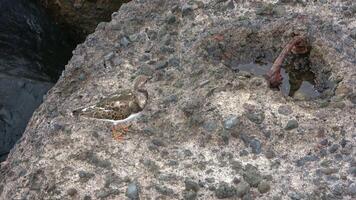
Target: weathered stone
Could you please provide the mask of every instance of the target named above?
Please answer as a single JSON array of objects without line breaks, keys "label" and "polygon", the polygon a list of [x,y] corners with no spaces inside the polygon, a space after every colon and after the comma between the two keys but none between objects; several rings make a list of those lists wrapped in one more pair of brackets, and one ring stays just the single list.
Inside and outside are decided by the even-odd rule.
[{"label": "weathered stone", "polygon": [[262,181],[262,177],[260,173],[257,168],[252,165],[248,164],[245,167],[245,171],[243,172],[243,176],[245,181],[250,184],[251,187],[257,187],[260,182]]},{"label": "weathered stone", "polygon": [[229,130],[230,129],[231,129],[237,126],[238,122],[238,117],[235,115],[231,115],[227,117],[224,121],[224,128]]},{"label": "weathered stone", "polygon": [[236,187],[236,196],[241,197],[242,197],[248,193],[249,193],[250,189],[250,185],[247,183],[243,181],[239,183]]},{"label": "weathered stone", "polygon": [[196,192],[199,190],[199,185],[195,182],[189,179],[186,179],[184,183],[185,183],[185,189],[188,190],[192,190]]},{"label": "weathered stone", "polygon": [[269,183],[265,181],[261,181],[258,186],[258,191],[261,193],[267,193],[270,189],[270,185]]},{"label": "weathered stone", "polygon": [[257,139],[252,139],[249,144],[249,145],[251,148],[252,149],[252,153],[256,154],[260,154],[261,152],[261,147],[262,149],[261,145],[261,142]]},{"label": "weathered stone", "polygon": [[133,182],[129,184],[126,191],[126,196],[130,199],[134,200],[138,200],[139,198],[139,187],[137,182]]},{"label": "weathered stone", "polygon": [[235,196],[237,191],[235,187],[231,186],[228,184],[224,182],[220,182],[217,189],[215,191],[215,196],[219,199],[231,198],[231,197]]},{"label": "weathered stone", "polygon": [[289,120],[286,125],[285,128],[285,130],[291,130],[297,128],[299,125],[297,120]]}]

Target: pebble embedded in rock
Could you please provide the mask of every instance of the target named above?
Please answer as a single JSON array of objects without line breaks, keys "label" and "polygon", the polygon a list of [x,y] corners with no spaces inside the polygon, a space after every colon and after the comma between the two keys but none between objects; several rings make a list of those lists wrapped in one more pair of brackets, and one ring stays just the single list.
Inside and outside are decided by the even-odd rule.
[{"label": "pebble embedded in rock", "polygon": [[330,148],[329,146],[329,151],[330,153],[334,153],[338,150],[340,145],[337,144],[333,144]]},{"label": "pebble embedded in rock", "polygon": [[69,196],[75,196],[77,194],[77,190],[74,188],[72,188],[68,190],[67,193]]},{"label": "pebble embedded in rock", "polygon": [[261,142],[257,139],[252,139],[250,142],[249,146],[251,147],[252,151],[252,153],[256,154],[260,154],[261,152]]},{"label": "pebble embedded in rock", "polygon": [[250,164],[247,164],[245,167],[245,171],[243,173],[243,177],[246,182],[250,184],[250,186],[255,187],[257,187],[260,182],[262,181],[262,177],[260,173],[257,168]]},{"label": "pebble embedded in rock", "polygon": [[134,200],[138,200],[139,198],[139,187],[137,182],[133,182],[129,184],[126,191],[126,195],[129,199]]},{"label": "pebble embedded in rock", "polygon": [[334,168],[323,168],[322,167],[321,172],[327,175],[330,175],[338,172],[338,169]]},{"label": "pebble embedded in rock", "polygon": [[129,39],[127,37],[123,37],[120,41],[120,43],[123,47],[127,47],[130,43]]},{"label": "pebble embedded in rock", "polygon": [[293,113],[293,111],[290,106],[286,105],[283,105],[278,108],[278,113],[283,115],[287,116]]},{"label": "pebble embedded in rock", "polygon": [[183,193],[183,199],[186,200],[193,200],[197,199],[197,193],[196,191],[188,190],[184,190]]},{"label": "pebble embedded in rock", "polygon": [[[354,40],[356,40],[356,28],[354,28],[351,30],[350,37],[353,38]],[[356,104],[355,102],[354,104]],[[356,97],[356,95],[355,96]],[[355,101],[356,102],[356,101]]]},{"label": "pebble embedded in rock", "polygon": [[165,147],[166,145],[162,140],[158,139],[152,139],[151,141],[153,145],[160,147]]},{"label": "pebble embedded in rock", "polygon": [[267,193],[270,189],[270,184],[266,181],[261,181],[258,186],[258,189],[260,193]]},{"label": "pebble embedded in rock", "polygon": [[338,184],[333,185],[331,189],[331,191],[335,196],[339,196],[341,197],[344,192],[345,188],[344,187],[341,183],[336,183]]},{"label": "pebble embedded in rock", "polygon": [[229,130],[237,126],[238,122],[238,117],[235,115],[229,115],[224,121],[224,128]]},{"label": "pebble embedded in rock", "polygon": [[188,190],[192,190],[196,192],[199,190],[199,186],[196,182],[192,181],[194,180],[186,179],[184,183],[185,183],[185,189]]},{"label": "pebble embedded in rock", "polygon": [[92,199],[91,196],[87,195],[83,197],[85,198],[82,200],[91,200]]},{"label": "pebble embedded in rock", "polygon": [[239,154],[241,157],[249,155],[249,152],[245,149],[244,149],[240,151]]},{"label": "pebble embedded in rock", "polygon": [[156,185],[155,188],[157,192],[163,195],[168,196],[174,195],[174,190],[163,185]]},{"label": "pebble embedded in rock", "polygon": [[166,61],[161,61],[158,63],[157,64],[155,68],[156,70],[160,70],[165,68],[168,67],[168,62]]},{"label": "pebble embedded in rock", "polygon": [[285,130],[291,130],[297,128],[299,125],[297,120],[290,120],[287,122],[287,126],[286,124]]},{"label": "pebble embedded in rock", "polygon": [[168,16],[166,20],[168,24],[172,24],[176,22],[176,17],[173,15],[169,15],[171,16]]},{"label": "pebble embedded in rock", "polygon": [[250,185],[247,182],[243,181],[239,183],[236,187],[236,196],[241,197],[242,197],[246,194],[249,193],[250,189]]},{"label": "pebble embedded in rock", "polygon": [[236,188],[231,186],[225,182],[220,182],[217,189],[215,191],[215,196],[219,199],[231,198],[232,197],[236,195]]},{"label": "pebble embedded in rock", "polygon": [[182,16],[184,17],[192,14],[193,13],[193,9],[192,6],[188,5],[189,4],[184,4],[182,7]]},{"label": "pebble embedded in rock", "polygon": [[356,183],[353,183],[349,185],[348,190],[349,195],[353,196],[351,197],[356,197]]},{"label": "pebble embedded in rock", "polygon": [[266,158],[271,159],[275,157],[276,155],[274,151],[270,149],[266,151],[265,154]]},{"label": "pebble embedded in rock", "polygon": [[328,140],[326,139],[324,139],[320,141],[319,144],[325,146],[328,144]]},{"label": "pebble embedded in rock", "polygon": [[249,193],[245,194],[242,198],[242,200],[254,200],[254,199],[251,194],[252,193]]},{"label": "pebble embedded in rock", "polygon": [[239,172],[243,167],[242,163],[240,161],[232,160],[231,162],[230,160],[231,170],[232,168],[235,172]]},{"label": "pebble embedded in rock", "polygon": [[255,123],[257,124],[261,124],[264,120],[265,116],[263,112],[261,111],[250,111],[252,112],[248,112],[246,115],[246,116],[250,121]]}]

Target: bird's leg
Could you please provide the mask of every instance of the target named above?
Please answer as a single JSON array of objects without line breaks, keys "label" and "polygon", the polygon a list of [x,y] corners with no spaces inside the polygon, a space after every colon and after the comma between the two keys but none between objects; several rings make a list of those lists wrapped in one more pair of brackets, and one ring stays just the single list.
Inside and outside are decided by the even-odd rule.
[{"label": "bird's leg", "polygon": [[121,124],[117,124],[112,127],[112,136],[114,140],[118,141],[122,141],[124,139],[124,135],[128,132],[130,127],[131,127],[131,124],[127,125]]},{"label": "bird's leg", "polygon": [[279,55],[276,59],[267,75],[267,79],[270,87],[273,88],[278,88],[282,82],[281,70],[281,66],[282,66],[284,60],[291,51],[294,53],[299,54],[305,53],[309,50],[308,49],[306,45],[306,40],[307,39],[302,36],[296,36],[287,44]]}]

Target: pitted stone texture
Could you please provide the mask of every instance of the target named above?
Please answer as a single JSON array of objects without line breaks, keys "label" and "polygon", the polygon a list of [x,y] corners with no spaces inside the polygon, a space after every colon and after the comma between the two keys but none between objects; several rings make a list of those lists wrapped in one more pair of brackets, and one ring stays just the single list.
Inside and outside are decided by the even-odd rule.
[{"label": "pitted stone texture", "polygon": [[[333,153],[328,152],[329,146],[319,144],[324,139],[335,145],[344,139],[354,144],[354,122],[355,110],[347,95],[332,95],[326,102],[312,101],[296,101],[268,88],[266,81],[262,77],[236,72],[225,65],[224,56],[237,56],[246,55],[245,59],[252,59],[259,47],[273,58],[293,34],[299,31],[309,32],[314,50],[313,58],[322,60],[329,79],[351,90],[338,90],[355,92],[354,41],[349,38],[351,26],[355,26],[355,18],[344,18],[338,7],[353,1],[328,1],[327,5],[318,2],[304,3],[280,3],[267,5],[266,10],[257,15],[255,11],[269,1],[249,1],[244,3],[239,1],[193,1],[137,0],[124,5],[111,21],[91,35],[74,51],[74,55],[56,86],[50,91],[41,107],[36,111],[22,139],[2,166],[0,173],[0,199],[66,199],[70,193],[80,198],[126,199],[128,185],[134,181],[139,183],[139,199],[157,198],[176,199],[191,198],[212,199],[238,196],[236,180],[248,184],[241,195],[246,199],[300,198],[307,199],[340,198],[351,199],[348,184],[354,180],[354,152],[344,155],[341,146]],[[151,77],[146,86],[149,96],[148,103],[139,118],[132,122],[122,141],[115,141],[111,135],[111,123],[74,117],[70,113],[78,107],[90,105],[118,90],[128,89],[135,77],[144,73]],[[320,164],[325,158],[330,168],[338,168],[337,172],[331,175],[323,174]],[[298,120],[298,127],[287,131],[284,126],[291,120]],[[198,190],[186,189],[186,180],[190,180],[200,186]],[[228,128],[224,127],[229,116],[236,116],[238,121]],[[282,115],[278,109],[285,105],[292,111]],[[233,47],[239,47],[242,54],[229,55]],[[250,116],[247,108],[252,108],[260,117]],[[272,149],[275,155],[266,159],[265,152]],[[220,193],[225,190],[221,183],[231,188],[228,194]],[[92,175],[85,178],[78,176],[84,172]],[[55,110],[59,115],[50,115]],[[271,187],[262,187],[265,182]],[[72,188],[77,191],[68,193]],[[246,153],[240,155],[243,149]]]}]

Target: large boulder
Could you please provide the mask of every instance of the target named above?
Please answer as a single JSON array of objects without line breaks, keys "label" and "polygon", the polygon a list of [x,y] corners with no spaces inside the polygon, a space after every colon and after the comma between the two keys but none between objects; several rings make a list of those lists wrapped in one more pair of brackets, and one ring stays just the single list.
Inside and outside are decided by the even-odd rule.
[{"label": "large boulder", "polygon": [[[47,95],[44,102],[34,114],[21,140],[11,152],[7,161],[2,164],[0,172],[0,199],[126,199],[132,183],[137,185],[135,198],[150,199],[209,199],[242,197],[246,199],[351,199],[349,189],[353,179],[355,164],[354,156],[355,111],[354,98],[356,90],[355,75],[355,40],[350,36],[355,26],[355,18],[349,15],[349,8],[353,1],[320,1],[316,2],[294,1],[220,1],[194,1],[136,0],[122,6],[109,23],[103,23],[74,51],[74,55],[60,79]],[[253,70],[257,61],[269,65],[277,56],[284,46],[296,34],[306,34],[312,49],[308,56],[314,76],[309,83],[319,91],[317,98],[305,98],[308,94],[301,90],[296,98],[287,95],[282,91],[271,90],[260,72]],[[135,78],[141,74],[151,77],[146,86],[149,96],[148,103],[140,115],[123,126],[112,129],[113,122],[74,116],[72,112],[80,108],[90,106],[110,95],[133,87]],[[242,183],[249,189],[239,195]],[[293,128],[285,128],[291,120],[295,121]],[[186,180],[193,182],[196,187],[187,187]],[[268,190],[261,190],[262,183],[269,186]]]}]

